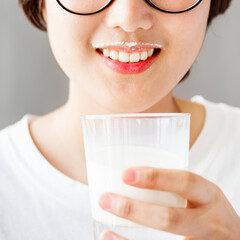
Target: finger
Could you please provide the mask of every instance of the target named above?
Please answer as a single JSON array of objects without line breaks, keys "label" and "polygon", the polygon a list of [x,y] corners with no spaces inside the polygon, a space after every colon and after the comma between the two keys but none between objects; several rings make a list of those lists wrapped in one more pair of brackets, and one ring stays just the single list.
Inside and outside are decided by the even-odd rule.
[{"label": "finger", "polygon": [[220,190],[216,185],[200,176],[196,174],[192,173],[188,171],[180,170],[163,169],[148,167],[133,167],[126,169],[123,173],[122,178],[124,182],[130,185],[141,188],[159,190],[164,191],[173,192],[178,194],[184,198],[197,203],[205,204],[214,201],[219,194]]},{"label": "finger", "polygon": [[142,201],[136,200],[131,199],[126,197],[111,193],[104,193],[99,200],[99,204],[103,210],[105,210],[115,215],[145,226],[156,229],[176,234],[181,235],[189,236],[198,234],[198,227],[201,225],[197,222],[201,213],[199,208],[193,209],[189,209],[169,207],[165,207],[157,204],[151,203],[147,203]]},{"label": "finger", "polygon": [[110,231],[105,231],[101,233],[100,240],[127,240],[127,239],[117,234]]}]

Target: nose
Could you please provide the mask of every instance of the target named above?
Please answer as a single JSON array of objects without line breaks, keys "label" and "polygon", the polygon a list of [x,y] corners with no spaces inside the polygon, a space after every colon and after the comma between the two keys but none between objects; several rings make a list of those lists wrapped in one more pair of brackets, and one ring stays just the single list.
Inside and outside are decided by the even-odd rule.
[{"label": "nose", "polygon": [[153,15],[152,17],[153,12],[152,8],[143,0],[115,0],[111,6],[107,10],[106,23],[108,27],[113,28],[120,28],[126,32],[134,32],[139,29],[147,30],[151,28],[153,24]]}]

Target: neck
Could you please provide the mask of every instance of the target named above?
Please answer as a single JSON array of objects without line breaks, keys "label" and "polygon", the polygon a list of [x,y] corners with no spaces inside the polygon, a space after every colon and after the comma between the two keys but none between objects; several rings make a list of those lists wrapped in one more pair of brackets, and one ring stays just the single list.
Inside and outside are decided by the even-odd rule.
[{"label": "neck", "polygon": [[[114,113],[100,105],[84,92],[79,90],[74,84],[70,84],[69,93],[69,97],[67,103],[61,108],[59,112],[55,118],[55,125],[64,132],[60,133],[64,136],[68,136],[69,140],[76,143],[82,142],[82,136],[81,115],[94,114],[109,114]],[[140,112],[143,113],[177,113],[181,112],[181,111],[173,96],[171,92],[154,105]]]},{"label": "neck", "polygon": [[[87,183],[83,138],[82,134],[81,115],[92,114],[109,114],[113,112],[103,107],[96,102],[84,92],[72,84],[70,84],[69,98],[66,104],[55,111],[40,118],[31,124],[30,125],[30,130],[33,139],[40,151],[51,164],[60,171],[74,179],[84,183]],[[169,113],[180,112],[180,111],[171,92],[162,99],[157,103],[149,108],[140,113]]]}]

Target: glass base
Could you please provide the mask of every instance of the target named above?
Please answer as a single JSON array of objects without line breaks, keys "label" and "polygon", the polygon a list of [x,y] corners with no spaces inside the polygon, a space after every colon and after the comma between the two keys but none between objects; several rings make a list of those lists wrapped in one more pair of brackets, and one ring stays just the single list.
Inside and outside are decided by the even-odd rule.
[{"label": "glass base", "polygon": [[120,226],[106,225],[101,223],[94,220],[93,222],[94,232],[94,239],[97,240],[101,240],[100,236],[103,231],[108,230],[112,231],[128,239],[129,240],[183,240],[184,238],[185,237],[173,234],[171,234],[166,232],[160,231],[142,226],[143,227],[128,227]]}]

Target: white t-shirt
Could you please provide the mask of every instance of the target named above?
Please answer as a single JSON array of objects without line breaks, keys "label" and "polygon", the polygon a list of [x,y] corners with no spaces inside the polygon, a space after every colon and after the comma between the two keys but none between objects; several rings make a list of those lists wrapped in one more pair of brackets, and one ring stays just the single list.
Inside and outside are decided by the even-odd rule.
[{"label": "white t-shirt", "polygon": [[[20,121],[0,131],[0,240],[7,240],[93,240],[93,233],[88,188],[87,186],[71,179],[57,170],[43,157],[34,144],[31,138],[29,131],[28,124],[34,116],[30,115],[25,115]],[[206,109],[206,120],[202,132],[190,150],[189,161],[189,170],[196,173],[217,184],[223,191],[239,215],[240,215],[240,129],[240,109],[222,103],[218,104],[210,102],[200,96],[196,96],[191,99],[204,105]]]}]

